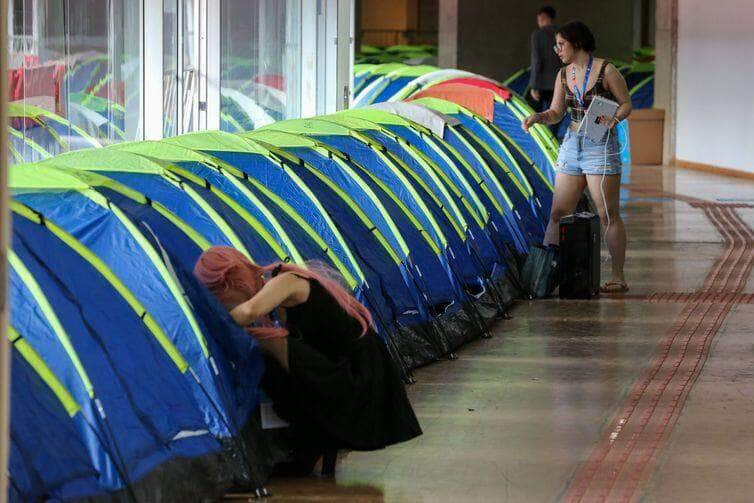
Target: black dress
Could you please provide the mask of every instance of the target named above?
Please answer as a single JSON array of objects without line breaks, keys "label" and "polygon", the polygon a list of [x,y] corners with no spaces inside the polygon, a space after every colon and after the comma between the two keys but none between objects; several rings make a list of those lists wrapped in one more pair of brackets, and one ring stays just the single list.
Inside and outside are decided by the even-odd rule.
[{"label": "black dress", "polygon": [[422,433],[405,392],[404,386],[383,341],[371,331],[359,338],[361,327],[316,280],[310,280],[310,294],[307,301],[287,310],[289,372],[285,371],[275,360],[269,359],[264,385],[278,415],[290,423],[296,447],[312,452],[329,449],[373,450],[414,438]]}]

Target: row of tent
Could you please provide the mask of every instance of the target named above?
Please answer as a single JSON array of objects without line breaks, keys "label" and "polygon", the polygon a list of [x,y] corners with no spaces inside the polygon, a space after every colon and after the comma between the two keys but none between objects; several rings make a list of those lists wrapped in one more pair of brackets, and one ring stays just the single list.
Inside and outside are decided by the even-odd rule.
[{"label": "row of tent", "polygon": [[67,151],[101,147],[101,143],[94,137],[65,118],[39,107],[17,103],[10,103],[7,109],[9,122],[8,131],[8,157],[10,164],[18,164],[42,160]]},{"label": "row of tent", "polygon": [[285,84],[281,77],[277,79],[268,76],[268,78],[260,78],[247,80],[236,89],[229,86],[222,86],[220,90],[221,96],[220,129],[229,132],[243,132],[259,128],[282,119],[285,113],[288,99],[285,90]]},{"label": "row of tent", "polygon": [[[469,72],[455,69],[440,69],[434,66],[420,65],[414,66],[392,63],[379,65],[355,65],[354,90],[354,107],[366,107],[386,103],[421,100],[426,95],[443,98],[471,109],[492,122],[512,136],[517,143],[525,148],[534,161],[541,164],[545,162],[543,152],[549,147],[551,155],[556,147],[544,127],[538,125],[532,135],[518,131],[516,127],[532,110],[525,98],[528,94],[529,69],[518,72],[502,84]],[[629,86],[633,108],[652,108],[654,93],[654,62],[636,61],[630,65],[618,63],[618,67],[624,75]],[[624,119],[616,128],[618,138],[621,145],[621,156],[623,164],[627,166],[631,164],[630,142],[628,122]],[[570,116],[566,115],[557,127],[557,138],[563,138],[570,122]],[[530,145],[534,140],[538,143],[540,150]]]},{"label": "row of tent", "polygon": [[437,61],[437,46],[428,44],[407,45],[407,44],[396,45],[385,47],[379,47],[367,44],[362,44],[354,59],[356,64],[378,64],[393,63],[416,64],[430,64]]},{"label": "row of tent", "polygon": [[104,495],[119,501],[191,500],[218,497],[232,485],[260,486],[283,450],[259,426],[260,380],[265,367],[257,346],[191,274],[198,256],[211,245],[234,246],[256,263],[317,261],[331,266],[374,315],[376,328],[407,380],[415,367],[449,356],[465,342],[489,334],[488,328],[519,292],[519,267],[530,245],[541,241],[550,209],[557,143],[545,127],[522,132],[519,119],[530,112],[523,103],[488,79],[466,75],[465,79],[428,88],[413,101],[354,109],[323,117],[282,121],[248,133],[200,132],[158,141],[135,142],[75,151],[10,168],[12,243],[9,255],[11,314],[9,335],[12,345],[10,501],[91,499]]},{"label": "row of tent", "polygon": [[[97,124],[96,128],[103,136],[90,134],[91,127],[80,127],[81,120],[67,119],[40,107],[18,103],[11,103],[7,109],[10,122],[8,130],[8,156],[10,164],[20,164],[26,162],[34,162],[73,150],[103,146],[102,138],[107,138],[108,131],[113,129],[112,123],[102,117],[93,117],[89,109],[85,115],[85,124]],[[237,132],[252,130],[272,123],[280,119],[285,108],[285,96],[284,92],[259,83],[251,83],[238,90],[226,88],[221,89],[221,127],[222,131]],[[100,102],[102,98],[92,96],[87,99],[88,103]],[[125,134],[118,128],[118,141],[125,139]],[[248,96],[250,92],[255,99]]]},{"label": "row of tent", "polygon": [[[110,96],[116,92],[134,91],[123,83],[132,80],[133,73],[139,69],[129,62],[122,66],[120,78],[116,79],[107,55],[96,53],[79,54],[73,64],[49,63],[10,71],[12,136],[18,133],[28,140],[22,145],[17,138],[11,138],[14,145],[11,155],[11,162],[33,161],[47,154],[53,155],[83,147],[75,142],[83,137],[87,147],[127,140],[125,102],[138,102],[134,96]],[[285,80],[282,75],[270,74],[254,75],[254,61],[247,58],[230,59],[223,71],[223,80],[227,85],[221,86],[221,129],[230,132],[241,132],[264,126],[282,118],[286,110]],[[166,78],[165,132],[175,131],[176,99],[186,100],[186,96],[175,96],[177,83],[175,76],[168,74]],[[41,108],[23,104],[29,93],[40,93],[63,102],[55,106],[64,110],[65,118]],[[55,127],[59,137],[50,138],[44,130],[47,123]],[[187,89],[194,84],[191,74],[185,76]],[[190,107],[190,101],[183,104]]]},{"label": "row of tent", "polygon": [[22,67],[9,71],[10,99],[18,104],[35,97],[44,97],[55,101],[55,110],[64,110],[65,115],[82,130],[101,141],[123,141],[126,137],[125,132],[126,112],[124,103],[135,100],[133,96],[117,95],[125,92],[124,82],[133,78],[139,67],[130,62],[122,65],[120,79],[116,81],[107,55],[95,52],[87,52],[73,55],[66,61],[49,61],[41,65],[38,58],[32,58]]},{"label": "row of tent", "polygon": [[[545,172],[550,174],[548,180],[554,184],[554,163],[557,156],[557,141],[545,126],[536,125],[530,134],[521,130],[520,125],[523,119],[534,112],[521,96],[493,80],[470,72],[454,69],[441,69],[431,66],[413,66],[398,64],[382,65],[356,65],[354,81],[354,109],[374,106],[388,108],[397,103],[410,101],[447,115],[465,117],[470,113],[480,120],[486,121],[511,139],[538,166],[547,166]],[[442,98],[443,104],[436,100]]]},{"label": "row of tent", "polygon": [[[453,79],[468,72],[444,69],[429,65],[410,65],[397,62],[379,64],[363,63],[354,65],[354,82],[355,106],[359,107],[386,101],[401,101],[426,88],[443,81]],[[631,64],[615,62],[616,66],[626,79],[633,107],[639,109],[652,107],[654,99],[654,62],[635,62]],[[513,91],[519,98],[528,96],[529,90],[530,68],[527,67],[516,72],[504,81],[504,85],[509,91]]]},{"label": "row of tent", "polygon": [[[282,119],[286,109],[285,79],[281,74],[255,74],[256,61],[248,58],[229,58],[222,72],[222,82],[229,84],[221,86],[221,129],[230,132],[242,132],[260,127]],[[107,55],[97,55],[84,60],[76,66],[68,80],[72,91],[69,97],[69,116],[73,115],[72,121],[81,125],[83,130],[104,143],[125,140],[125,108],[111,99],[101,96],[102,90],[114,85],[114,75],[108,68]],[[177,106],[174,100],[186,98],[172,95],[177,91],[178,79],[168,73],[166,83],[168,100],[165,104],[165,130],[174,131],[174,114]],[[194,84],[193,75],[183,75],[187,86]],[[243,82],[238,85],[229,85],[233,82]],[[127,71],[134,70],[126,64]]]}]

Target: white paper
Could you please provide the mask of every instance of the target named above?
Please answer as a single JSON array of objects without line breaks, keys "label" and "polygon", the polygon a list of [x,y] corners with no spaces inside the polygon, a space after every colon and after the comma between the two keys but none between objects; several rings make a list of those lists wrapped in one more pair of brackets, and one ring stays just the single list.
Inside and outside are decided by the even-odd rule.
[{"label": "white paper", "polygon": [[271,402],[265,402],[260,405],[261,412],[262,430],[282,428],[290,426],[287,422],[280,418],[275,412]]}]

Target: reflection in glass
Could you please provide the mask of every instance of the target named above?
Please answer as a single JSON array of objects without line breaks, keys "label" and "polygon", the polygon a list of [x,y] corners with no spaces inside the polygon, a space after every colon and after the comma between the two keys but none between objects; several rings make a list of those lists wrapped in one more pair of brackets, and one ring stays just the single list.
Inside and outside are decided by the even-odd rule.
[{"label": "reflection in glass", "polygon": [[221,129],[234,132],[251,130],[278,120],[300,116],[301,56],[300,30],[301,26],[301,0],[221,0],[221,24],[223,28],[221,36]]},{"label": "reflection in glass", "polygon": [[177,103],[178,89],[178,81],[177,77],[178,67],[178,55],[177,51],[178,43],[178,0],[164,0],[163,7],[163,93],[163,136],[168,137],[177,135],[178,109]]},{"label": "reflection in glass", "polygon": [[195,130],[194,106],[196,93],[196,75],[194,63],[195,9],[194,0],[165,0],[163,10],[163,86],[164,91],[163,104],[164,115],[163,124],[163,136],[168,137]]},{"label": "reflection in glass", "polygon": [[15,161],[36,159],[41,155],[121,141],[137,139],[142,136],[141,111],[141,82],[142,78],[140,25],[141,13],[140,3],[132,0],[15,0],[9,3],[9,15],[13,32],[9,38],[10,125],[22,138],[12,132],[16,152],[11,154]]}]

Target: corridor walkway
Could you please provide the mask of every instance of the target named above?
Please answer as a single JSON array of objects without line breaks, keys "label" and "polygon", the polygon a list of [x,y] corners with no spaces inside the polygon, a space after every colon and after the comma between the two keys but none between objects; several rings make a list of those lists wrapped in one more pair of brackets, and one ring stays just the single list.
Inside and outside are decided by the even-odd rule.
[{"label": "corridor walkway", "polygon": [[516,303],[510,319],[495,326],[493,339],[476,341],[459,351],[459,360],[438,362],[416,372],[417,383],[408,389],[425,434],[416,440],[375,453],[349,453],[340,460],[335,481],[275,479],[269,485],[277,501],[618,501],[745,501],[754,493],[754,420],[754,295],[754,284],[750,274],[754,256],[754,183],[671,168],[648,167],[634,169],[624,192],[624,211],[629,237],[627,278],[632,290],[626,296],[587,301],[548,300]]}]

